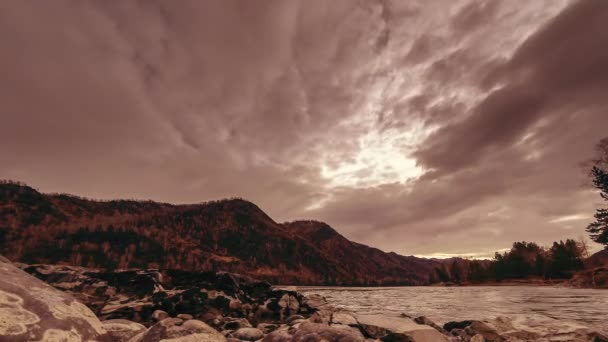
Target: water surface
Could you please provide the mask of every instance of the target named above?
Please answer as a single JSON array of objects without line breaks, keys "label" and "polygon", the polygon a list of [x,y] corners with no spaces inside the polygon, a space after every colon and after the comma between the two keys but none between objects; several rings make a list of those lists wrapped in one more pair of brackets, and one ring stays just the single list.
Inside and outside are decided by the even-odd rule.
[{"label": "water surface", "polygon": [[574,289],[555,287],[511,286],[489,286],[487,287],[412,287],[366,288],[312,287],[298,287],[298,290],[306,294],[319,294],[325,296],[330,303],[362,314],[398,314],[403,313],[413,316],[423,315],[440,324],[450,321],[472,319],[493,319],[501,316],[514,318],[531,326],[572,322],[595,328],[608,334],[608,290]]}]

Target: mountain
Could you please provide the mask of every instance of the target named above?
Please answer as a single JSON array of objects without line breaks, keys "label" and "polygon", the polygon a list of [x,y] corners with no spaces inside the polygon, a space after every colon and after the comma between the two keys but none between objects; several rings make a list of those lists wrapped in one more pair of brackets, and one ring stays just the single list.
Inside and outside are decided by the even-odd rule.
[{"label": "mountain", "polygon": [[57,263],[109,269],[122,268],[151,268],[197,270],[219,270],[248,275],[277,284],[394,285],[416,285],[428,283],[428,275],[438,265],[436,261],[388,253],[348,240],[325,223],[313,221],[298,221],[282,224],[277,223],[253,203],[240,199],[229,199],[198,204],[178,205],[148,201],[119,200],[109,201],[96,201],[66,194],[43,194],[22,183],[4,182],[0,186],[0,253],[12,260],[28,263]]},{"label": "mountain", "polygon": [[608,248],[606,248],[602,250],[595,253],[585,260],[585,265],[588,269],[589,268],[604,266],[608,266]]}]

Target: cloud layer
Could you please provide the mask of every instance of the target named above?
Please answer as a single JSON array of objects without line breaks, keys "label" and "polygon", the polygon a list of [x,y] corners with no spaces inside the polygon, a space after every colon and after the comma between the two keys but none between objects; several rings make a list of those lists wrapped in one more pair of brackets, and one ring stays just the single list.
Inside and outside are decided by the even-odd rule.
[{"label": "cloud layer", "polygon": [[576,1],[537,0],[516,5],[507,1],[375,1],[179,1],[56,1],[51,3],[30,0],[0,2],[0,117],[0,177],[25,181],[43,191],[69,192],[97,198],[133,197],[182,203],[236,196],[249,198],[279,220],[312,218],[326,221],[353,240],[404,254],[457,254],[486,255],[517,240],[551,241],[580,235],[597,202],[596,194],[581,186],[583,173],[577,165],[588,157],[595,142],[607,135],[608,37],[608,3],[600,0]]}]

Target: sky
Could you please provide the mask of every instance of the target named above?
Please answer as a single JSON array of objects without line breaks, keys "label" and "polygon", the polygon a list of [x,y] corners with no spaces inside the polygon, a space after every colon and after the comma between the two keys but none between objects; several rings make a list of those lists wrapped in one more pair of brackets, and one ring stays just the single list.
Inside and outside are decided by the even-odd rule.
[{"label": "sky", "polygon": [[532,0],[528,1],[428,0],[257,0],[184,0],[110,1],[88,0],[9,0],[0,2],[0,178],[23,181],[43,192],[65,192],[100,199],[129,198],[178,203],[194,203],[229,197],[242,197],[255,203],[278,222],[309,218],[324,221],[351,240],[406,255],[483,257],[523,240],[545,244],[569,237],[580,238],[602,199],[585,184],[585,173],[580,164],[591,157],[594,145],[608,134],[608,0]]}]

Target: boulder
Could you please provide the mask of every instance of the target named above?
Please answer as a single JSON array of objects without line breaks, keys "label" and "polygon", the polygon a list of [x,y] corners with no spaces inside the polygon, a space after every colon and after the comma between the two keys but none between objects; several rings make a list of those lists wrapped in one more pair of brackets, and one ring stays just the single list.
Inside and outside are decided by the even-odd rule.
[{"label": "boulder", "polygon": [[257,325],[257,328],[261,330],[264,334],[267,334],[274,331],[278,328],[278,325],[269,323],[261,323]]},{"label": "boulder", "polygon": [[212,342],[226,342],[226,338],[220,333],[203,322],[196,320],[190,320],[186,321],[176,318],[167,318],[157,323],[144,332],[132,338],[129,342],[158,342],[162,340],[169,340],[172,342],[195,342],[199,341]]},{"label": "boulder", "polygon": [[109,338],[101,322],[92,311],[69,294],[57,290],[19,269],[12,264],[4,261],[0,261],[0,335],[5,340],[14,342],[38,340],[42,341],[65,340],[87,340],[108,341]]},{"label": "boulder", "polygon": [[232,336],[241,340],[248,341],[256,341],[262,338],[263,338],[264,334],[262,331],[256,328],[240,328],[231,334]]},{"label": "boulder", "polygon": [[293,315],[289,317],[285,320],[286,325],[287,324],[290,324],[295,321],[298,320],[304,320],[305,318],[304,316],[300,315]]},{"label": "boulder", "polygon": [[185,321],[188,320],[193,319],[193,316],[189,314],[179,314],[175,317],[178,318],[179,318]]},{"label": "boulder", "polygon": [[365,341],[365,338],[358,329],[346,326],[337,327],[320,323],[304,322],[296,329],[292,329],[288,330],[280,329],[265,336],[262,342],[314,342],[318,341],[331,342],[361,342]]},{"label": "boulder", "polygon": [[222,328],[225,330],[237,330],[241,328],[251,328],[252,326],[250,322],[247,319],[243,318],[234,318],[226,317],[228,318],[224,318],[224,323]]},{"label": "boulder", "polygon": [[450,334],[461,339],[462,340],[467,341],[470,337],[464,329],[455,328],[450,331]]},{"label": "boulder", "polygon": [[317,294],[311,294],[303,299],[302,306],[309,308],[315,311],[319,310],[326,306],[331,305],[327,302],[326,298],[321,295]]},{"label": "boulder", "polygon": [[152,314],[152,319],[157,322],[160,321],[161,321],[169,317],[169,314],[166,312],[162,310],[155,310]]},{"label": "boulder", "polygon": [[335,311],[331,317],[331,324],[337,324],[355,326],[358,324],[357,318],[351,313],[347,311]]},{"label": "boulder", "polygon": [[437,324],[426,317],[424,316],[421,316],[414,318],[414,321],[419,324],[426,325],[432,327],[441,333],[445,335],[449,334],[448,333],[447,331]]},{"label": "boulder", "polygon": [[483,335],[477,334],[472,337],[471,336],[470,342],[486,342],[486,340]]},{"label": "boulder", "polygon": [[111,341],[120,342],[127,342],[133,337],[145,331],[146,327],[141,324],[127,320],[119,319],[112,320],[102,321],[102,324],[108,335]]},{"label": "boulder", "polygon": [[494,328],[483,322],[479,321],[472,321],[472,323],[464,329],[470,336],[480,335],[483,336],[486,341],[491,342],[502,342],[506,339],[500,335]]},{"label": "boulder", "polygon": [[443,342],[448,341],[448,338],[432,327],[425,325],[421,325],[408,318],[382,315],[359,315],[357,318],[359,322],[359,326],[366,335],[374,339],[384,339],[392,341],[407,341],[408,337],[411,341],[420,342]]}]

